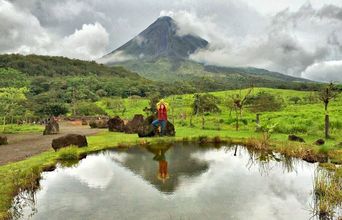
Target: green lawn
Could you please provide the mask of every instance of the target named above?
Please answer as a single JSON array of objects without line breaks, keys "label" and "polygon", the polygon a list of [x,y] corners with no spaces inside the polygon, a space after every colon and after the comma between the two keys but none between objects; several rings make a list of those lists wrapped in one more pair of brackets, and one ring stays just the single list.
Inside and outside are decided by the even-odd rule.
[{"label": "green lawn", "polygon": [[[292,134],[303,136],[306,141],[311,143],[320,138],[324,138],[324,120],[325,114],[323,104],[318,101],[312,104],[308,104],[303,101],[305,97],[312,96],[313,92],[263,88],[255,88],[252,93],[253,94],[263,91],[270,93],[284,100],[284,107],[281,111],[273,112],[262,112],[260,118],[262,124],[277,124],[275,130],[276,136],[283,137],[286,139],[287,135]],[[230,90],[232,91],[214,92],[211,93],[220,99],[219,107],[222,113],[212,114],[205,116],[205,130],[200,132],[206,132],[206,130],[223,130],[225,135],[229,135],[234,134],[235,129],[234,112],[230,113],[229,109],[226,105],[227,99],[233,94],[239,93],[240,90]],[[177,126],[177,130],[185,129],[189,132],[190,125],[191,105],[194,99],[192,94],[186,95],[177,95],[165,98],[170,105],[169,118]],[[342,94],[335,100],[329,104],[329,110],[331,125],[331,133],[332,139],[327,141],[327,146],[332,146],[342,142]],[[143,110],[150,102],[146,99],[143,98],[139,99],[124,99],[124,104],[127,110],[122,116],[122,112],[116,112],[111,109],[106,108],[102,101],[96,103],[107,112],[111,116],[118,115],[125,119],[131,119],[136,114],[145,114]],[[240,123],[241,131],[238,135],[244,135],[245,132],[254,134],[256,113],[252,113],[248,107],[244,109],[242,117],[247,124]],[[192,117],[192,124],[197,128],[202,128],[202,119],[199,115]],[[299,97],[302,99],[298,104],[294,104],[288,100],[295,96]],[[246,90],[242,90],[242,94],[246,93]],[[182,115],[186,117],[182,121]]]},{"label": "green lawn", "polygon": [[7,124],[9,125],[1,126],[0,127],[0,135],[1,133],[5,134],[9,134],[26,133],[39,133],[43,131],[44,130],[44,126],[43,125],[25,124],[21,125],[13,124]]}]

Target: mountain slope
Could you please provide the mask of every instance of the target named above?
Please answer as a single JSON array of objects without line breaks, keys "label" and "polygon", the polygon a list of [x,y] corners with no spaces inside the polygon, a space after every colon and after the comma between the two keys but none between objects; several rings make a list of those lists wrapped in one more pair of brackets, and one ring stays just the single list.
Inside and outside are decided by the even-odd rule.
[{"label": "mountain slope", "polygon": [[[209,91],[227,89],[246,87],[251,85],[260,86],[288,88],[297,88],[299,83],[306,83],[310,81],[305,79],[293,77],[279,73],[251,67],[224,67],[202,64],[189,59],[189,55],[200,49],[204,49],[208,46],[208,42],[200,37],[191,35],[179,36],[177,32],[178,28],[176,23],[171,17],[161,17],[152,24],[137,36],[125,44],[99,60],[99,61],[111,66],[121,65],[133,71],[150,80],[168,82],[188,82],[197,89]],[[205,84],[211,84],[206,87]]]}]

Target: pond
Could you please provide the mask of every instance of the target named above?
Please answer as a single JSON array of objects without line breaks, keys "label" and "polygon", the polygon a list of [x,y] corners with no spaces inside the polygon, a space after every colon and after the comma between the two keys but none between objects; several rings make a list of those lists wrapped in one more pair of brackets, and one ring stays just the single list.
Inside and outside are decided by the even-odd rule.
[{"label": "pond", "polygon": [[194,144],[178,144],[143,147],[136,147],[106,151],[88,156],[77,164],[71,167],[58,166],[56,170],[43,173],[39,189],[34,192],[26,192],[19,195],[13,208],[16,219],[59,219],[149,219],[289,219],[308,219],[312,218],[313,196],[313,182],[317,164],[312,164],[299,160],[268,152],[256,152],[241,146],[225,146],[215,147],[207,145],[201,146]]}]

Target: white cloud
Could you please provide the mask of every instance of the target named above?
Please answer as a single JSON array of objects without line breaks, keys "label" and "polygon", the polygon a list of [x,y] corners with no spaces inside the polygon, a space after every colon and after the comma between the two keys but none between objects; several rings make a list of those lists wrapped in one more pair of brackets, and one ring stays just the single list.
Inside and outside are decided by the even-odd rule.
[{"label": "white cloud", "polygon": [[62,54],[71,57],[75,57],[85,59],[95,59],[102,56],[105,52],[105,50],[109,42],[109,36],[107,32],[104,27],[100,24],[96,22],[95,24],[84,24],[80,30],[76,30],[72,35],[66,37],[61,41],[61,45],[64,49],[55,53]]},{"label": "white cloud", "polygon": [[72,58],[87,59],[94,59],[102,56],[105,52],[109,42],[109,35],[104,27],[100,23],[96,22],[93,24],[83,24],[80,30],[76,29],[72,34],[65,36],[59,36],[49,32],[48,30],[41,25],[39,20],[32,14],[28,11],[22,9],[5,0],[0,0],[0,51],[7,53],[37,54],[67,56]]},{"label": "white cloud", "polygon": [[[299,76],[307,67],[319,62],[335,59],[341,59],[342,55],[341,37],[342,35],[342,16],[340,19],[337,12],[342,12],[342,8],[337,7],[327,6],[316,10],[310,5],[305,5],[295,12],[287,10],[282,11],[271,17],[267,27],[263,29],[259,34],[250,34],[240,37],[232,37],[228,35],[223,31],[221,37],[227,39],[218,41],[213,38],[210,39],[215,41],[214,45],[210,40],[211,45],[208,50],[201,50],[191,56],[194,60],[210,64],[228,66],[253,66],[289,74],[290,75]],[[223,30],[223,27],[217,28],[213,28],[206,26],[208,32],[217,34],[219,30]],[[198,17],[198,22],[205,24],[206,20]]]},{"label": "white cloud", "polygon": [[[98,63],[109,64],[111,63],[122,62],[133,59],[137,59],[136,58],[130,55],[124,53],[124,51],[117,51],[117,52],[110,54],[106,55],[106,56],[101,58],[97,60]],[[140,55],[143,56],[143,54]]]},{"label": "white cloud", "polygon": [[19,10],[15,7],[8,1],[0,0],[0,50],[4,52],[8,52],[31,53],[40,53],[45,51],[42,48],[51,43],[51,40],[47,32],[41,27],[38,19],[27,11]]},{"label": "white cloud", "polygon": [[301,77],[306,78],[319,81],[328,82],[332,82],[330,81],[342,83],[342,60],[338,60],[336,61],[325,61],[317,63],[314,64],[306,68],[306,70],[302,72]]}]

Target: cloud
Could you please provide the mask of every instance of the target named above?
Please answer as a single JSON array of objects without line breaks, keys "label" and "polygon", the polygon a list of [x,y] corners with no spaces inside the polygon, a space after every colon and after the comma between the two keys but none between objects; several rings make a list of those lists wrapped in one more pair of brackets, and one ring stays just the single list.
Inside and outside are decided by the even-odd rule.
[{"label": "cloud", "polygon": [[122,62],[133,59],[135,59],[137,58],[130,55],[124,53],[124,51],[116,51],[115,53],[109,54],[97,60],[97,62],[104,64],[108,64],[113,63]]},{"label": "cloud", "polygon": [[14,51],[20,53],[39,53],[44,52],[43,48],[52,42],[47,32],[41,27],[38,19],[30,13],[25,11],[19,10],[8,1],[0,0],[0,50],[3,52],[10,52]]},{"label": "cloud", "polygon": [[[342,53],[341,39],[342,33],[342,22],[336,21],[340,12],[342,15],[342,8],[334,6],[325,6],[319,9],[315,9],[309,4],[301,7],[298,11],[292,12],[287,9],[282,11],[271,17],[266,28],[264,28],[260,34],[249,34],[239,38],[225,35],[227,41],[221,40],[226,43],[215,42],[213,47],[210,40],[211,46],[206,50],[201,50],[191,56],[194,60],[210,64],[226,66],[254,66],[284,73],[295,76],[301,76],[301,73],[308,67],[318,62],[341,59]],[[208,32],[218,33],[216,29],[211,29],[209,25]],[[206,23],[205,19],[202,23]],[[203,18],[196,18],[200,20]]]},{"label": "cloud", "polygon": [[336,61],[325,61],[317,63],[314,64],[306,68],[306,70],[302,72],[301,76],[304,78],[312,79],[314,80],[326,82],[332,82],[330,81],[342,83],[342,60],[338,60]]},{"label": "cloud", "polygon": [[100,24],[96,22],[95,24],[84,24],[80,30],[76,30],[72,35],[65,37],[61,42],[61,46],[63,47],[63,51],[58,51],[54,53],[65,55],[71,57],[76,57],[86,59],[94,59],[103,56],[106,48],[109,42],[109,35],[104,27]]},{"label": "cloud", "polygon": [[87,59],[94,59],[102,56],[105,52],[109,42],[109,35],[104,27],[100,23],[96,22],[93,24],[83,24],[81,29],[76,29],[72,34],[64,36],[59,36],[50,32],[46,28],[42,26],[40,22],[30,11],[24,10],[17,6],[5,0],[0,0],[0,20],[2,21],[0,24],[0,52],[6,53],[37,54],[50,55],[67,56],[72,58]]}]

